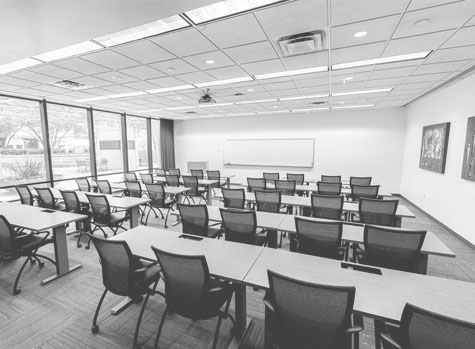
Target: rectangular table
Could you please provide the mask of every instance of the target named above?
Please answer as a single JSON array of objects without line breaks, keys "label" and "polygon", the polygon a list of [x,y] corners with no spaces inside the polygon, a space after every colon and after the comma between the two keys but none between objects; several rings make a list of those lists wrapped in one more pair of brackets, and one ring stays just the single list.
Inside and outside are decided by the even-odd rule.
[{"label": "rectangular table", "polygon": [[10,203],[0,203],[0,214],[4,215],[10,223],[14,226],[34,231],[43,231],[52,229],[54,240],[54,246],[56,266],[56,274],[43,280],[41,284],[45,284],[81,267],[80,264],[70,267],[69,262],[66,234],[66,225],[70,223],[79,221],[89,218],[85,215],[82,215],[59,211],[49,210],[36,206],[22,205]]},{"label": "rectangular table", "polygon": [[[206,201],[211,204],[212,194],[212,186],[219,183],[219,181],[217,180],[202,179],[198,179],[198,182],[199,186],[203,186],[207,188]],[[155,176],[155,180],[159,182],[166,182],[166,178],[162,176]],[[183,183],[183,179],[180,178],[180,183]]]},{"label": "rectangular table", "polygon": [[[305,185],[296,185],[296,191],[302,191],[306,193],[307,195],[312,192],[317,192],[319,188],[315,185],[309,185],[303,184]],[[341,190],[341,194],[346,196],[351,195],[351,188],[347,187],[348,186],[343,186]],[[391,193],[380,188],[378,194],[379,196],[388,197],[392,197]],[[273,189],[276,187],[272,184],[267,183],[266,186],[267,189]]]}]

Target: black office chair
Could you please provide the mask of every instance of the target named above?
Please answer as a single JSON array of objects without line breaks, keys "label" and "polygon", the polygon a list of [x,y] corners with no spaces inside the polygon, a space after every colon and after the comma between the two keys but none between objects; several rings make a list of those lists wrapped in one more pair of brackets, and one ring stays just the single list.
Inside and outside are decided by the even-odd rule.
[{"label": "black office chair", "polygon": [[[91,232],[91,236],[97,229],[101,230],[105,238],[108,236],[103,228],[107,227],[111,229],[115,236],[117,232],[120,229],[126,230],[122,225],[126,219],[126,214],[116,213],[112,213],[107,197],[104,195],[96,195],[86,194],[91,207],[93,220],[94,229]],[[90,238],[85,249],[89,249],[91,240]]]},{"label": "black office chair", "polygon": [[20,197],[21,204],[33,206],[34,204],[35,199],[28,186],[24,185],[20,186],[15,186],[15,188]]},{"label": "black office chair", "polygon": [[[233,295],[234,289],[231,283],[217,280],[210,277],[209,271],[205,256],[198,255],[194,256],[176,254],[164,251],[152,246],[152,248],[161,267],[165,284],[165,292],[166,308],[161,319],[156,338],[154,347],[157,348],[164,323],[166,317],[169,312],[194,320],[207,320],[216,317],[218,317],[212,348],[216,348],[220,328],[222,319],[230,318],[234,326],[235,320],[229,313],[229,307]],[[224,311],[220,310],[223,305],[225,306]],[[196,345],[196,347],[203,347],[203,345]]]},{"label": "black office chair", "polygon": [[256,190],[266,190],[266,180],[263,178],[249,178],[248,176],[247,180],[248,186],[247,188],[248,192],[253,192]]},{"label": "black office chair", "polygon": [[80,191],[90,192],[91,190],[91,186],[88,179],[86,178],[75,178],[75,180],[79,190]]},{"label": "black office chair", "polygon": [[91,231],[91,226],[90,219],[92,218],[92,214],[89,210],[89,205],[85,204],[81,204],[78,197],[76,191],[64,190],[60,191],[64,201],[65,205],[65,211],[67,212],[79,214],[88,216],[83,221],[76,222],[77,242],[77,247],[79,248],[82,246],[80,242],[82,236],[86,234]]},{"label": "black office chair", "polygon": [[295,219],[296,231],[296,235],[290,245],[290,251],[316,256],[340,260],[347,260],[347,249],[342,244],[342,231],[343,229],[342,222],[334,221],[318,221],[302,218],[296,216]]},{"label": "black office chair", "polygon": [[154,183],[154,179],[152,174],[146,173],[142,173],[140,174],[141,178],[143,184],[150,184]]},{"label": "black office chair", "polygon": [[342,220],[343,206],[344,201],[342,196],[329,196],[314,194],[311,195],[312,216],[318,218],[337,220]]},{"label": "black office chair", "polygon": [[304,184],[305,176],[304,174],[297,174],[287,173],[286,176],[287,180],[294,180],[296,183],[296,185],[302,185]]},{"label": "black office chair", "polygon": [[357,221],[362,223],[394,227],[397,225],[397,220],[396,213],[399,201],[400,200],[386,200],[363,198],[359,198],[359,218],[353,216],[353,221]]},{"label": "black office chair", "polygon": [[178,175],[165,175],[166,183],[169,186],[175,187],[179,187],[180,186],[180,182],[179,177]]},{"label": "black office chair", "polygon": [[[281,203],[281,191],[265,191],[255,190],[254,192],[256,200],[256,207],[257,211],[269,212],[274,213],[280,213]],[[279,240],[279,245],[277,245],[277,240],[278,232],[275,230],[271,230],[265,229],[260,232],[262,233],[267,232],[267,243],[268,247],[275,248],[282,246],[282,234]]]},{"label": "black office chair", "polygon": [[228,184],[228,180],[230,179],[225,179],[223,180],[220,175],[220,171],[218,170],[208,170],[207,172],[207,176],[209,180],[216,180],[219,182],[218,183],[211,185],[214,195],[215,193],[215,188],[221,188],[221,189]]},{"label": "black office chair", "polygon": [[160,292],[155,290],[160,278],[160,267],[155,263],[148,263],[144,262],[137,257],[133,255],[126,241],[113,241],[90,235],[90,239],[92,240],[100,258],[100,262],[102,269],[102,278],[105,289],[100,299],[96,309],[91,330],[93,334],[97,334],[99,331],[97,320],[100,309],[107,292],[137,300],[146,294],[138,319],[133,344],[136,345],[140,326],[144,311],[150,295],[157,293],[165,296]]},{"label": "black office chair", "polygon": [[422,273],[419,267],[421,249],[425,239],[426,231],[420,230],[413,230],[369,225],[365,225],[364,230],[364,250],[357,248],[354,254],[358,263],[391,269],[415,273]]},{"label": "black office chair", "polygon": [[209,225],[209,219],[208,210],[206,205],[190,205],[178,203],[177,205],[180,215],[183,228],[182,232],[185,234],[196,235],[198,236],[215,238],[221,235],[221,229],[218,227],[214,227],[220,223]]},{"label": "black office chair", "polygon": [[275,185],[275,181],[278,180],[279,180],[279,173],[268,173],[264,172],[263,174],[263,178],[264,178],[266,182],[266,186],[268,184]]},{"label": "black office chair", "polygon": [[[141,224],[147,225],[149,216],[151,211],[153,210],[155,214],[156,218],[159,218],[155,211],[156,208],[160,212],[162,219],[165,218],[164,226],[167,229],[167,222],[170,210],[173,210],[173,206],[177,201],[174,199],[167,199],[163,184],[159,183],[155,183],[153,184],[145,184],[147,189],[147,194],[150,200],[151,200],[148,204],[149,209],[150,209],[147,215],[144,223]],[[167,211],[166,217],[164,217],[163,213],[160,209],[166,209]]]},{"label": "black office chair", "polygon": [[163,169],[155,169],[155,172],[157,176],[164,177],[166,175],[166,171]]},{"label": "black office chair", "polygon": [[181,177],[180,169],[168,169],[168,174],[170,175],[174,175],[180,177]]},{"label": "black office chair", "polygon": [[206,188],[202,187],[199,186],[198,178],[195,176],[182,176],[185,188],[186,187],[191,189],[185,193],[185,196],[189,204],[190,202],[190,198],[194,205],[195,201],[194,198],[199,198],[199,202],[200,204],[202,199],[203,200],[207,203],[206,196],[207,191]]},{"label": "black office chair", "polygon": [[222,219],[222,225],[225,235],[225,240],[237,242],[252,245],[256,245],[261,246],[266,244],[267,238],[265,234],[257,233],[257,225],[256,212],[253,210],[245,210],[247,211],[231,209],[220,208],[220,212]]},{"label": "black office chair", "polygon": [[135,172],[124,172],[124,175],[125,181],[132,182],[136,182],[138,180]]},{"label": "black office chair", "polygon": [[191,175],[197,177],[198,179],[202,179],[204,178],[204,174],[202,169],[191,169],[190,171]]},{"label": "black office chair", "polygon": [[358,185],[367,186],[371,185],[372,177],[355,177],[351,176],[350,179],[350,185]]},{"label": "black office chair", "polygon": [[320,195],[333,196],[340,196],[341,194],[341,190],[342,186],[341,182],[323,182],[319,181],[318,183],[317,181],[317,188],[318,192],[316,192]]},{"label": "black office chair", "polygon": [[108,180],[95,180],[97,187],[99,193],[105,194],[112,195],[112,189]]},{"label": "black office chair", "polygon": [[64,204],[60,204],[57,199],[55,199],[54,195],[50,188],[44,187],[46,188],[35,188],[38,194],[38,202],[40,207],[52,210],[57,210],[61,211],[65,210],[65,208]]},{"label": "black office chair", "polygon": [[143,194],[141,186],[141,183],[137,181],[126,181],[124,182],[127,189],[126,192],[126,196],[138,198],[142,198]]},{"label": "black office chair", "polygon": [[332,183],[341,183],[341,175],[321,175],[321,182]]},{"label": "black office chair", "polygon": [[343,349],[359,348],[359,333],[364,329],[361,315],[352,314],[355,296],[355,287],[350,287],[315,284],[291,278],[268,270],[269,286],[270,288],[264,300],[265,308],[265,341],[272,347],[276,346],[280,349],[308,349],[312,348]]},{"label": "black office chair", "polygon": [[471,323],[433,312],[407,303],[405,306],[401,317],[400,326],[393,324],[386,324],[385,331],[381,333],[381,338],[384,349],[449,349],[465,349],[474,347],[475,339],[475,323]]},{"label": "black office chair", "polygon": [[378,197],[379,189],[379,185],[351,185],[351,193],[349,199],[349,200],[354,201],[359,201],[360,198],[370,198],[377,199]]},{"label": "black office chair", "polygon": [[246,201],[245,197],[245,193],[244,189],[234,189],[222,188],[223,199],[225,208],[229,208],[244,209]]},{"label": "black office chair", "polygon": [[[276,190],[280,191],[282,195],[290,196],[294,196],[296,193],[296,185],[295,181],[291,180],[275,180],[275,190]],[[292,214],[294,208],[290,205],[283,205],[282,208],[284,208],[286,213],[288,214]]]},{"label": "black office chair", "polygon": [[[26,257],[24,262],[17,275],[13,288],[13,294],[17,295],[21,293],[21,290],[17,288],[19,280],[26,265],[29,261],[32,265],[37,262],[40,268],[44,266],[44,262],[39,260],[42,258],[56,265],[55,261],[45,256],[37,253],[39,248],[53,242],[53,239],[49,238],[49,232],[41,232],[33,234],[26,234],[15,230],[4,216],[0,214],[0,261],[17,259],[22,257]],[[4,272],[2,276],[6,276]]]}]

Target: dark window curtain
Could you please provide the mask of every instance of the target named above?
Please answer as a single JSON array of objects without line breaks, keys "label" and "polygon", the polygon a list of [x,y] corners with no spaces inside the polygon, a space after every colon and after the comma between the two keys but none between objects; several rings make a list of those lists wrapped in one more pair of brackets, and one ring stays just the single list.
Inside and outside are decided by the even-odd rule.
[{"label": "dark window curtain", "polygon": [[160,134],[161,154],[162,168],[164,169],[175,168],[175,158],[174,135],[174,121],[166,119],[160,119]]}]

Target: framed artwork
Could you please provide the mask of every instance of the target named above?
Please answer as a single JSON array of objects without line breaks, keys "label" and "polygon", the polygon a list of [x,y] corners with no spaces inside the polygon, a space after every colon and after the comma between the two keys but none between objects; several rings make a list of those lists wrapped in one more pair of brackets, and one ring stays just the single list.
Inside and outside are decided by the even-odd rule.
[{"label": "framed artwork", "polygon": [[450,123],[443,123],[439,124],[431,125],[423,127],[420,161],[419,167],[431,171],[439,173],[444,173],[448,143]]},{"label": "framed artwork", "polygon": [[464,153],[462,171],[461,178],[468,180],[475,181],[475,116],[468,118],[466,135]]}]

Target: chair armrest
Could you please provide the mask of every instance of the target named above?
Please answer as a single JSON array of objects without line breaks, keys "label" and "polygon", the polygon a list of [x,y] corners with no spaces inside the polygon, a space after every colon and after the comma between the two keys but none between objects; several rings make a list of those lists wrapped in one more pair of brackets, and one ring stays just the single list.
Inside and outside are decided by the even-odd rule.
[{"label": "chair armrest", "polygon": [[388,343],[391,348],[402,349],[402,346],[397,343],[391,336],[385,333],[381,333],[380,335],[381,337],[381,341],[383,342],[385,349],[386,347],[386,346]]},{"label": "chair armrest", "polygon": [[[132,275],[137,276],[146,272],[147,270],[156,265],[158,265],[158,262],[154,263],[151,263],[147,265],[140,268],[136,269],[133,271],[132,270]],[[160,270],[161,272],[161,269]]]},{"label": "chair armrest", "polygon": [[347,254],[348,254],[347,252],[347,248],[342,246],[343,247],[338,247],[337,250],[338,255],[341,257],[341,260],[346,260]]},{"label": "chair armrest", "polygon": [[363,319],[361,315],[353,314],[353,326],[347,329],[346,332],[348,334],[361,332],[364,328],[364,326]]},{"label": "chair armrest", "polygon": [[268,299],[264,298],[263,301],[264,304],[267,309],[271,311],[271,312],[275,314],[276,313],[275,309],[271,303]]},{"label": "chair armrest", "polygon": [[212,227],[217,225],[221,225],[223,223],[221,222],[215,222],[217,223],[209,224],[208,227]]}]

